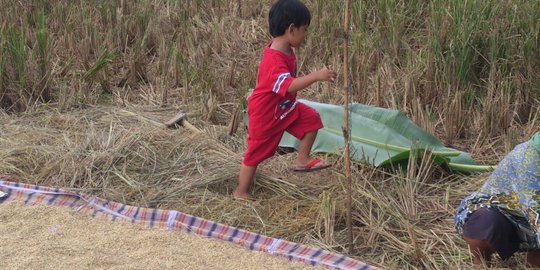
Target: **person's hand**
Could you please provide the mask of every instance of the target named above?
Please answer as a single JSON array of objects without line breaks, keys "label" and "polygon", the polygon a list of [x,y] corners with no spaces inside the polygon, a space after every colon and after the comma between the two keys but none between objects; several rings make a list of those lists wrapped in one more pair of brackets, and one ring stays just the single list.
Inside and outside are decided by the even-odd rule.
[{"label": "person's hand", "polygon": [[335,78],[337,77],[337,73],[333,71],[328,69],[326,67],[316,71],[316,74],[315,74],[318,81],[325,81],[334,82]]}]

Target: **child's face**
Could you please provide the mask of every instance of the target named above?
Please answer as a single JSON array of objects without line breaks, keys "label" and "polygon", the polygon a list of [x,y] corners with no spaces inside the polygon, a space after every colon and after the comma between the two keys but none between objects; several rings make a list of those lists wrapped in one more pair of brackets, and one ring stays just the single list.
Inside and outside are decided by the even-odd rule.
[{"label": "child's face", "polygon": [[303,43],[306,36],[308,32],[308,25],[304,25],[299,27],[291,26],[290,29],[290,42],[291,46],[296,48],[300,46]]}]

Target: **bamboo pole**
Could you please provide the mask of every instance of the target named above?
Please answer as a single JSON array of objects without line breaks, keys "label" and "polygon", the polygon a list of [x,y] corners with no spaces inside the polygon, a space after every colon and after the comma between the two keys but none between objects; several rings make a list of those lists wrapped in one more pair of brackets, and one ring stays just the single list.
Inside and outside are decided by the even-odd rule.
[{"label": "bamboo pole", "polygon": [[345,0],[345,12],[343,28],[344,29],[343,56],[343,73],[344,95],[345,99],[344,104],[344,119],[343,134],[345,146],[345,174],[347,182],[347,188],[348,192],[347,197],[347,217],[348,239],[348,249],[350,255],[354,252],[352,224],[352,181],[351,172],[350,149],[350,139],[349,106],[350,83],[349,82],[349,15],[350,0]]}]

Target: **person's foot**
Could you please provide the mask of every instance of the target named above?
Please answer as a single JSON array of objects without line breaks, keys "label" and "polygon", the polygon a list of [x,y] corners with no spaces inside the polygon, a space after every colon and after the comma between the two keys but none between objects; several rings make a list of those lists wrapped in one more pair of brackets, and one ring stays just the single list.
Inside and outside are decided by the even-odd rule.
[{"label": "person's foot", "polygon": [[308,162],[297,161],[296,168],[295,166],[294,171],[299,172],[309,172],[316,171],[328,168],[332,166],[332,165],[327,163],[317,158],[314,159]]},{"label": "person's foot", "polygon": [[236,191],[233,194],[233,198],[236,200],[246,202],[255,202],[256,200],[255,198],[248,193],[244,193]]}]

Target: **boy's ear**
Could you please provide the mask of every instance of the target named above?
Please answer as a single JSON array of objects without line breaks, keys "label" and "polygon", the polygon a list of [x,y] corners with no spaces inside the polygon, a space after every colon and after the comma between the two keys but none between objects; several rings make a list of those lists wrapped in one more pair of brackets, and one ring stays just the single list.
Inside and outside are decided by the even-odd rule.
[{"label": "boy's ear", "polygon": [[295,27],[294,24],[290,24],[287,29],[287,31],[292,32],[294,27]]}]

